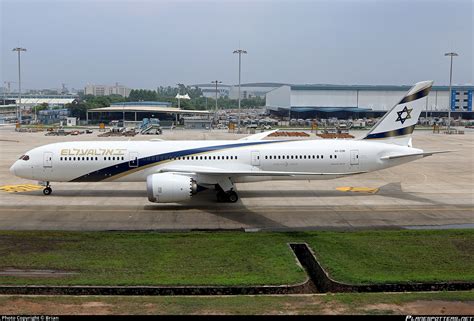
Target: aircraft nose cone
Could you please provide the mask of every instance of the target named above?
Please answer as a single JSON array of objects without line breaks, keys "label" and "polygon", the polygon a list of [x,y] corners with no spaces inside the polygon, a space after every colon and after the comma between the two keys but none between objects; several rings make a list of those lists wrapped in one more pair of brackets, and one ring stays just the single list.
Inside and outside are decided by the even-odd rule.
[{"label": "aircraft nose cone", "polygon": [[16,176],[15,167],[16,163],[14,163],[10,168],[10,173],[11,173]]}]

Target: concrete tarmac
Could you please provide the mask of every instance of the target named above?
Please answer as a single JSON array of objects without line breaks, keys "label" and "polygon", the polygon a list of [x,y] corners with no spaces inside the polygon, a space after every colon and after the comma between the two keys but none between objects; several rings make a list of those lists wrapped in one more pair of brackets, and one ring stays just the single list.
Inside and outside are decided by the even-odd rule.
[{"label": "concrete tarmac", "polygon": [[[440,228],[444,226],[472,227],[474,222],[474,131],[467,131],[465,135],[443,135],[420,130],[414,132],[413,145],[427,151],[452,150],[456,152],[437,155],[386,170],[328,181],[298,181],[266,182],[236,185],[241,199],[235,204],[217,203],[213,190],[196,194],[190,202],[181,204],[156,204],[148,202],[145,183],[52,183],[53,195],[44,196],[41,190],[19,193],[0,192],[0,230],[192,230],[245,229],[250,231],[263,230],[306,230],[387,228],[411,227],[420,228],[424,226]],[[8,171],[11,164],[23,153],[34,147],[53,142],[76,140],[98,140],[96,134],[61,137],[44,136],[44,133],[15,133],[12,127],[0,127],[0,185],[32,184],[37,182],[16,178]],[[159,137],[165,139],[234,139],[239,135],[219,132],[174,130]],[[380,188],[376,194],[339,191],[335,188],[344,186]],[[150,136],[135,136],[132,140],[148,140]],[[117,140],[129,138],[100,138],[104,140]]]}]

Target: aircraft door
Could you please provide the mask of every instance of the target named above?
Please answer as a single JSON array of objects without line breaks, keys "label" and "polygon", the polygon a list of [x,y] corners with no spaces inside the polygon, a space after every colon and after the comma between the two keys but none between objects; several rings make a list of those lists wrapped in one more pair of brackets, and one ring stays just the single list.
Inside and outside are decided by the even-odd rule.
[{"label": "aircraft door", "polygon": [[129,167],[138,167],[139,163],[139,153],[137,152],[129,152]]},{"label": "aircraft door", "polygon": [[251,165],[254,166],[260,166],[260,153],[257,151],[252,151],[251,154]]},{"label": "aircraft door", "polygon": [[43,157],[43,167],[46,168],[52,168],[52,163],[53,153],[51,152],[44,152]]},{"label": "aircraft door", "polygon": [[352,166],[357,165],[359,165],[359,150],[351,150],[350,153],[350,163]]}]

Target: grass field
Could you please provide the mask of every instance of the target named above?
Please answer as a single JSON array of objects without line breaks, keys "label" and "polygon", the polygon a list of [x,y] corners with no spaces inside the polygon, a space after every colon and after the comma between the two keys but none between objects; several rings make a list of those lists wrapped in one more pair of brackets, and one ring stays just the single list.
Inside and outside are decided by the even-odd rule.
[{"label": "grass field", "polygon": [[222,296],[188,297],[150,296],[131,297],[127,296],[0,296],[0,314],[241,314],[250,315],[259,314],[428,314],[432,315],[451,314],[461,314],[468,315],[474,313],[474,291],[468,292],[405,293],[360,293],[317,295],[273,296]]},{"label": "grass field", "polygon": [[432,231],[410,230],[390,231],[332,232],[265,233],[217,232],[176,233],[124,232],[0,232],[0,271],[7,268],[30,269],[50,269],[77,272],[77,274],[60,277],[36,277],[0,276],[0,284],[96,285],[230,285],[291,284],[304,281],[306,276],[287,244],[289,242],[308,242],[324,266],[335,280],[353,283],[426,281],[474,281],[474,230],[442,230]]},{"label": "grass field", "polygon": [[417,281],[474,281],[474,230],[436,230],[414,231],[405,230],[403,231],[377,231],[334,233],[315,233],[308,239],[311,246],[315,251],[321,263],[334,279],[354,284]]},{"label": "grass field", "polygon": [[267,235],[270,237],[240,233],[133,233],[99,232],[0,232],[0,268],[11,267],[38,269],[54,269],[77,272],[79,274],[62,278],[36,278],[0,277],[0,284],[67,284],[114,285],[207,285],[290,284],[304,281],[306,277],[305,273],[296,263],[296,259],[286,243],[287,239],[284,234]]}]

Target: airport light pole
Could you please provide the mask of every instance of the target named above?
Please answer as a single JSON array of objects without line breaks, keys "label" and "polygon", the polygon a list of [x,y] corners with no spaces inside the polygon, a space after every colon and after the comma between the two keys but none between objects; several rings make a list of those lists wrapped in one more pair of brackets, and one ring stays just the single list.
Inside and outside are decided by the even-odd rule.
[{"label": "airport light pole", "polygon": [[241,101],[241,55],[243,54],[247,54],[247,51],[240,49],[238,49],[233,51],[234,54],[238,54],[239,56],[239,76],[238,103],[238,133],[241,133],[240,123],[240,119]]},{"label": "airport light pole", "polygon": [[218,84],[222,83],[222,81],[215,80],[215,81],[210,82],[214,84],[215,84],[215,113],[214,117],[216,120],[218,108],[218,100],[217,102],[218,96]]},{"label": "airport light pole", "polygon": [[[178,86],[178,96],[180,95],[181,87],[182,86],[184,86],[184,84],[180,83],[175,84]],[[180,98],[178,98],[178,110],[180,107]]]},{"label": "airport light pole", "polygon": [[18,109],[18,118],[20,125],[22,121],[21,108],[21,60],[20,56],[21,52],[23,52],[27,50],[25,48],[17,47],[18,48],[13,48],[12,52],[13,51],[17,51],[18,55],[18,85],[19,91],[18,96],[19,100],[17,105]]},{"label": "airport light pole", "polygon": [[[428,120],[428,94],[426,97],[425,115],[426,121]],[[429,123],[428,124],[429,126]]]},{"label": "airport light pole", "polygon": [[[180,97],[181,86],[184,86],[184,84],[180,83],[176,84],[178,85],[178,111],[180,108],[180,100],[179,95]],[[178,124],[178,113],[176,113],[175,116],[175,121],[177,127]]]},{"label": "airport light pole", "polygon": [[452,92],[452,73],[453,61],[453,57],[458,56],[458,54],[454,52],[448,52],[450,53],[445,53],[444,56],[449,56],[450,58],[450,73],[449,92],[449,96],[448,94],[449,100],[448,119],[448,133],[450,133],[451,118],[452,100],[452,96],[451,98]]},{"label": "airport light pole", "polygon": [[6,91],[7,87],[6,86],[4,86],[8,84],[8,88],[10,87],[10,83],[8,81],[4,81],[3,94],[3,105],[6,105],[6,93],[7,89]]}]

